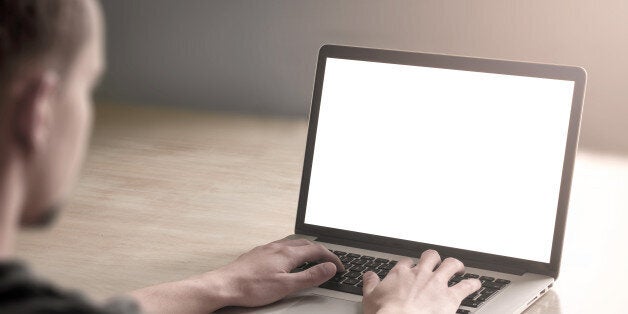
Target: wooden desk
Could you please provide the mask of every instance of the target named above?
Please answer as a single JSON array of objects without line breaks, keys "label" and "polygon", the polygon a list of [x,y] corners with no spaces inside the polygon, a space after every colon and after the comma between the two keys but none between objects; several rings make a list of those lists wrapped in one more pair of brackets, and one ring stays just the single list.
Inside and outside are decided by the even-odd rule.
[{"label": "wooden desk", "polygon": [[[172,109],[100,105],[98,111],[93,141],[80,182],[61,219],[53,229],[46,231],[22,231],[18,244],[18,255],[31,263],[39,273],[69,287],[78,287],[97,299],[156,283],[180,279],[224,265],[252,247],[292,234],[296,211],[307,121],[178,111]],[[583,152],[578,155],[561,275],[554,289],[529,309],[526,313],[615,313],[628,311],[622,296],[624,283],[628,282],[626,243],[628,232],[624,226],[628,219],[628,160]]]}]

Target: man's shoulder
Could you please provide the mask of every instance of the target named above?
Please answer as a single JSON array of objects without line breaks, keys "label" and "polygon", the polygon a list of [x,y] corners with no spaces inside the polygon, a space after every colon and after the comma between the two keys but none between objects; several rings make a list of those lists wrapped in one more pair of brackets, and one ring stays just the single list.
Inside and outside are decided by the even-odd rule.
[{"label": "man's shoulder", "polygon": [[23,262],[14,260],[0,262],[0,307],[3,313],[96,313],[100,314],[119,313],[126,314],[139,313],[139,309],[136,303],[127,298],[114,299],[104,306],[99,306],[93,303],[78,291],[61,288],[42,278],[35,276]]}]

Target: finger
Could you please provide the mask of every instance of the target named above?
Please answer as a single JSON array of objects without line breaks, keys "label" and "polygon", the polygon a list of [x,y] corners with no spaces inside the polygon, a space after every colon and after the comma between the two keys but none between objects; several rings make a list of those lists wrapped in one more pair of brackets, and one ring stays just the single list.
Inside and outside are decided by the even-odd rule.
[{"label": "finger", "polygon": [[366,296],[370,294],[380,282],[380,279],[378,275],[371,271],[368,271],[363,274],[363,296]]},{"label": "finger", "polygon": [[393,268],[411,268],[414,264],[413,260],[409,258],[405,257],[403,258],[401,258]]},{"label": "finger", "polygon": [[287,275],[289,279],[287,284],[291,289],[292,291],[296,291],[312,287],[318,286],[325,282],[335,275],[337,270],[336,265],[330,262],[326,262],[324,263],[318,264],[308,269],[301,272],[288,274]]},{"label": "finger", "polygon": [[306,239],[280,239],[282,240],[275,241],[272,243],[277,243],[288,246],[301,246],[313,244],[314,243]]},{"label": "finger", "polygon": [[323,246],[319,244],[313,244],[309,245],[293,247],[294,253],[297,260],[295,266],[295,267],[305,262],[312,261],[324,261],[331,262],[336,265],[337,271],[344,271],[344,266],[338,257],[333,253]]},{"label": "finger", "polygon": [[434,250],[429,249],[423,252],[415,268],[419,271],[426,272],[433,272],[436,267],[441,261],[440,255]]},{"label": "finger", "polygon": [[442,280],[447,281],[453,276],[457,273],[463,273],[465,268],[462,262],[454,258],[448,257],[442,262],[434,272],[434,274]]},{"label": "finger", "polygon": [[455,285],[449,288],[452,292],[458,299],[460,302],[469,295],[481,288],[481,282],[477,279],[464,279]]}]

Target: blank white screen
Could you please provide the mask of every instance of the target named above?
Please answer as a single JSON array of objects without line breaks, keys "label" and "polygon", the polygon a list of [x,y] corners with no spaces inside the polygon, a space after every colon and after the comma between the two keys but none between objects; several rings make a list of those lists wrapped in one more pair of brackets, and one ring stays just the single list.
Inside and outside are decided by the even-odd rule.
[{"label": "blank white screen", "polygon": [[329,58],[326,65],[307,203],[305,223],[310,224],[549,263],[574,84],[569,81]]}]

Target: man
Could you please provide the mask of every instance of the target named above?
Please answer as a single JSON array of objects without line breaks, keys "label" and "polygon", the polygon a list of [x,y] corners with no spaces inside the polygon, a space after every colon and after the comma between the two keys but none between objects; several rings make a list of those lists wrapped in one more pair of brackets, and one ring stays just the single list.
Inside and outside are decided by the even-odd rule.
[{"label": "man", "polygon": [[[207,313],[226,306],[259,306],[276,301],[294,292],[323,283],[344,267],[338,258],[322,246],[305,240],[284,240],[257,247],[225,267],[191,278],[141,289],[102,305],[94,304],[77,294],[63,290],[32,276],[27,268],[12,258],[13,245],[19,226],[39,226],[48,224],[67,195],[76,177],[87,146],[92,114],[91,94],[104,68],[103,55],[103,29],[100,8],[95,0],[0,0],[0,313]],[[447,287],[447,279],[464,269],[462,263],[454,259],[441,260],[436,251],[428,250],[422,254],[416,267],[410,259],[401,259],[383,282],[373,273],[365,274],[363,305],[365,313],[454,313],[463,298],[481,287],[476,279],[465,280],[452,287]],[[323,261],[316,266],[300,273],[289,273],[292,269],[306,261]]]}]

